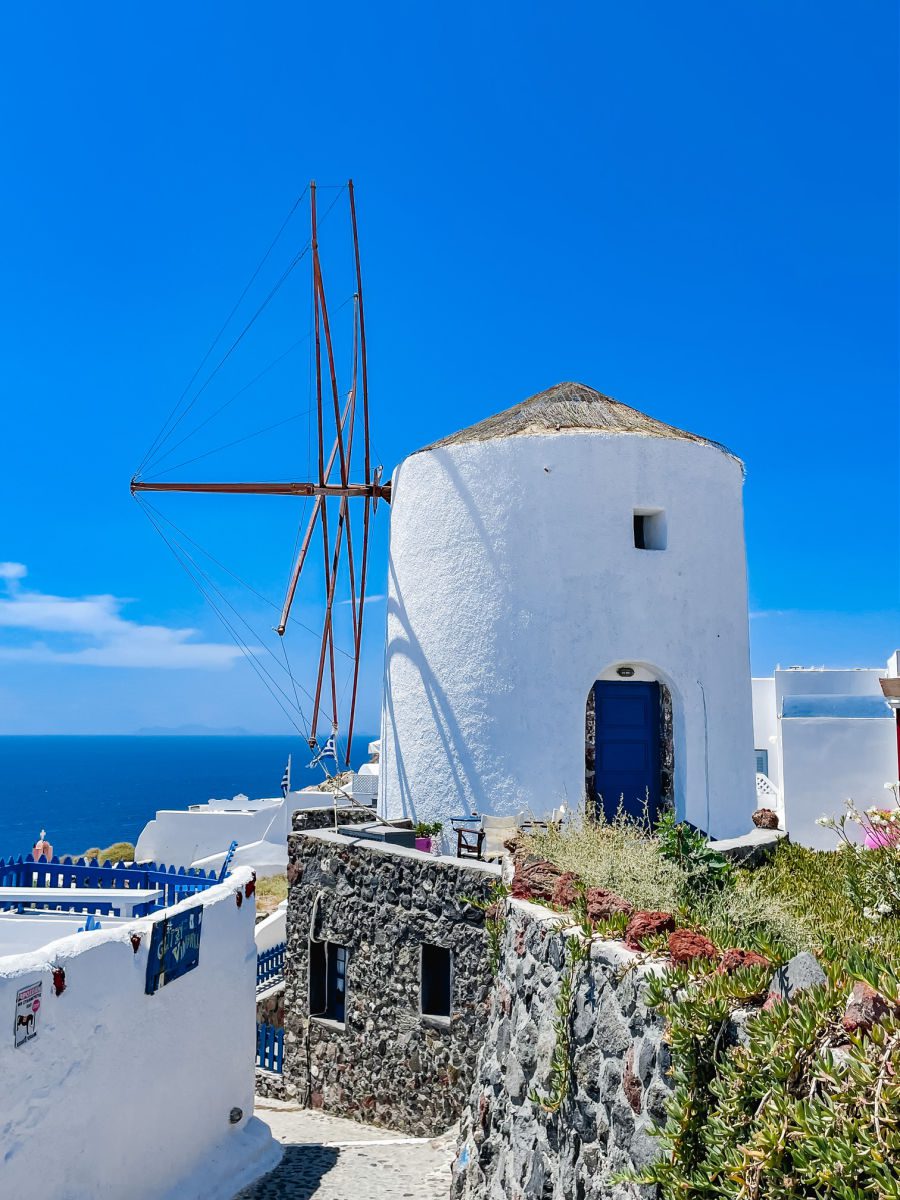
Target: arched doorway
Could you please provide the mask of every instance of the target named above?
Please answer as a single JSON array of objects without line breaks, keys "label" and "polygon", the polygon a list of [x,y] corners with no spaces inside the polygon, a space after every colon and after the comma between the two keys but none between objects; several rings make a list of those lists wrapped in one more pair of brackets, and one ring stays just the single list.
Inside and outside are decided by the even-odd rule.
[{"label": "arched doorway", "polygon": [[585,789],[587,813],[591,817],[601,812],[611,821],[621,808],[628,817],[642,822],[647,815],[654,824],[661,810],[674,804],[674,744],[672,699],[668,686],[653,678],[621,678],[613,677],[597,680],[589,692],[586,709],[585,764]]}]

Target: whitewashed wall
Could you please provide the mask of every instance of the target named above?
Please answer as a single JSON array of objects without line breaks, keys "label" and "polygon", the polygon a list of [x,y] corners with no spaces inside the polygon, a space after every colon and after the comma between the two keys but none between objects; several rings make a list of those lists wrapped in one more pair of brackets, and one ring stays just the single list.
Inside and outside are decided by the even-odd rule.
[{"label": "whitewashed wall", "polygon": [[243,809],[210,807],[206,805],[184,810],[160,810],[141,832],[135,849],[136,861],[151,861],[177,865],[202,865],[204,869],[218,869],[233,839],[238,841],[240,849],[233,860],[236,865],[245,865],[269,874],[285,870],[287,862],[286,838],[291,828],[292,813],[299,809],[319,807],[323,804],[323,793],[315,788],[292,791],[285,800],[248,801]]},{"label": "whitewashed wall", "polygon": [[862,810],[874,805],[889,806],[892,797],[884,790],[884,783],[896,779],[897,765],[895,727],[888,714],[887,719],[848,718],[794,718],[781,720],[786,828],[792,840],[814,848],[835,849],[837,842],[833,833],[816,825],[816,820],[823,815],[838,816],[844,809],[844,801],[851,797]]},{"label": "whitewashed wall", "polygon": [[768,776],[776,787],[781,788],[782,784],[780,755],[779,724],[777,717],[774,678],[753,678],[752,683],[753,725],[755,749],[768,750]]},{"label": "whitewashed wall", "polygon": [[[591,685],[620,664],[634,665],[671,688],[675,717],[675,788],[678,813],[721,837],[746,831],[755,802],[741,465],[727,453],[703,444],[635,435],[564,432],[468,443],[420,453],[405,460],[394,476],[391,522],[380,807],[386,815],[444,821],[475,806],[483,813],[545,812],[562,801],[577,807],[584,793],[585,704]],[[663,551],[639,551],[633,544],[633,510],[658,507],[666,510],[669,547]]]},{"label": "whitewashed wall", "polygon": [[[834,848],[835,836],[815,825],[818,817],[840,813],[848,797],[864,808],[889,802],[882,785],[897,776],[896,732],[887,704],[881,705],[882,694],[879,680],[886,672],[875,668],[842,669],[778,668],[771,679],[753,679],[753,715],[756,747],[770,746],[770,776],[781,789],[785,826],[793,841],[816,848]],[[855,705],[841,706],[843,699],[869,697],[877,716],[839,715],[842,707],[851,713]],[[809,716],[783,716],[785,703],[809,701]],[[837,703],[833,715],[826,715],[832,701]]]},{"label": "whitewashed wall", "polygon": [[[170,912],[202,902],[204,909],[198,967],[149,996],[144,991],[152,919],[139,919],[117,929],[67,937],[34,953],[0,959],[0,1060],[0,1155],[3,1197],[36,1196],[49,1200],[228,1200],[243,1184],[276,1164],[280,1153],[266,1126],[253,1117],[256,953],[253,898],[236,907],[235,893],[252,875],[243,870],[201,897],[189,899]],[[18,1048],[13,1047],[16,990],[38,979],[44,983],[37,1038]],[[60,996],[53,995],[51,964],[65,968],[66,988]],[[234,1106],[243,1110],[243,1121],[231,1126],[228,1115]],[[129,935],[137,930],[143,938],[134,954]]]}]

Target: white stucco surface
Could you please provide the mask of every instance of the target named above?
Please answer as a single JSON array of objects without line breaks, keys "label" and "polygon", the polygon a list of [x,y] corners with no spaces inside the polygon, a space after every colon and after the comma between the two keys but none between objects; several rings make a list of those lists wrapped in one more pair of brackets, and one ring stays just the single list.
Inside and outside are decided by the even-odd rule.
[{"label": "white stucco surface", "polygon": [[837,816],[844,810],[844,801],[851,797],[862,810],[874,805],[889,806],[892,800],[883,784],[896,778],[896,745],[894,725],[888,714],[887,719],[811,719],[795,718],[782,720],[782,735],[786,828],[792,840],[814,848],[834,849],[837,843],[833,833],[816,825],[816,820],[824,815]]},{"label": "white stucco surface", "polygon": [[264,875],[284,871],[287,863],[286,837],[290,831],[293,812],[300,809],[320,807],[330,802],[330,797],[314,787],[290,792],[287,797],[254,801],[213,801],[184,810],[160,810],[141,832],[135,850],[136,861],[195,866],[217,870],[223,861],[232,840],[238,840],[239,848],[233,860],[234,864],[249,866]]},{"label": "white stucco surface", "polygon": [[[741,465],[730,455],[707,444],[635,434],[563,431],[464,443],[417,453],[404,461],[393,477],[379,811],[386,815],[443,821],[472,809],[499,814],[529,810],[539,816],[562,802],[577,809],[585,790],[585,705],[593,683],[624,663],[670,687],[675,731],[675,794],[678,813],[721,838],[747,830],[755,799]],[[667,549],[639,550],[634,547],[634,510],[665,510]]]},{"label": "white stucco surface", "polygon": [[882,669],[778,668],[772,678],[753,680],[753,710],[756,747],[769,746],[770,778],[781,788],[785,827],[792,840],[811,847],[829,849],[836,845],[834,834],[816,825],[818,817],[839,815],[850,797],[861,808],[889,803],[883,784],[897,778],[897,734],[892,712],[883,698],[880,681],[886,672]]},{"label": "white stucco surface", "polygon": [[[193,897],[167,912],[204,904],[198,967],[149,995],[144,994],[152,918],[140,918],[108,931],[74,934],[28,954],[0,959],[0,1008],[7,1033],[0,1040],[0,1152],[4,1196],[38,1195],[48,1200],[228,1200],[240,1186],[275,1165],[280,1154],[265,1126],[253,1117],[256,954],[253,898],[236,907],[235,893],[251,876],[242,870],[201,897]],[[36,1038],[17,1048],[13,1045],[17,990],[40,979],[43,985]],[[52,988],[52,966],[64,967],[66,989],[57,997]],[[238,1124],[229,1124],[229,1112],[236,1106],[246,1115]],[[132,931],[142,934],[137,954],[129,941]]]},{"label": "white stucco surface", "polygon": [[286,925],[287,901],[285,900],[271,913],[255,926],[255,939],[258,954],[286,941],[287,929]]},{"label": "white stucco surface", "polygon": [[776,712],[775,687],[774,678],[753,678],[752,683],[752,690],[754,745],[755,749],[768,751],[768,777],[775,786],[780,789],[782,784],[781,775],[779,730]]}]

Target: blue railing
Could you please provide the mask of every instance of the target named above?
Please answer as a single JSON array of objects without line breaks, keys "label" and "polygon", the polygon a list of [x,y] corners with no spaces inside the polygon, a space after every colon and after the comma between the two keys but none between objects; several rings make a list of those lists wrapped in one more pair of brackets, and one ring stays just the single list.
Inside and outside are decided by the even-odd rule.
[{"label": "blue railing", "polygon": [[257,1066],[279,1074],[283,1072],[284,1029],[261,1023],[257,1023]]},{"label": "blue railing", "polygon": [[283,978],[286,944],[282,942],[262,952],[257,955],[257,989],[270,986]]},{"label": "blue railing", "polygon": [[217,874],[200,869],[170,866],[149,862],[126,867],[122,864],[92,860],[53,857],[49,862],[43,857],[38,861],[20,856],[16,859],[0,859],[0,886],[57,888],[61,890],[59,904],[53,907],[78,910],[88,907],[94,911],[107,912],[116,907],[114,899],[107,903],[79,904],[69,889],[94,888],[115,890],[132,889],[160,889],[162,894],[153,902],[140,908],[158,909],[170,906],[191,895],[206,890],[219,882]]}]

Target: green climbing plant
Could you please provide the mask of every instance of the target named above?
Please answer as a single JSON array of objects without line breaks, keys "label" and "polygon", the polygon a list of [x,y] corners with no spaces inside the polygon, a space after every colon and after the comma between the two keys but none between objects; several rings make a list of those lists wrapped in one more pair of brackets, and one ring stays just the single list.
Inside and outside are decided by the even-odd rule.
[{"label": "green climbing plant", "polygon": [[498,880],[492,884],[487,897],[462,896],[463,901],[480,910],[485,912],[485,928],[487,936],[489,964],[492,973],[495,977],[499,970],[503,936],[506,925],[506,914],[505,901],[511,891],[502,881]]},{"label": "green climbing plant", "polygon": [[547,1113],[555,1113],[559,1111],[568,1093],[572,1072],[572,1011],[580,974],[580,966],[590,957],[590,942],[576,933],[566,939],[566,968],[562,976],[555,1004],[556,1015],[553,1025],[555,1036],[554,1048],[551,1056],[548,1092],[542,1095],[535,1087],[528,1094],[529,1100]]}]

